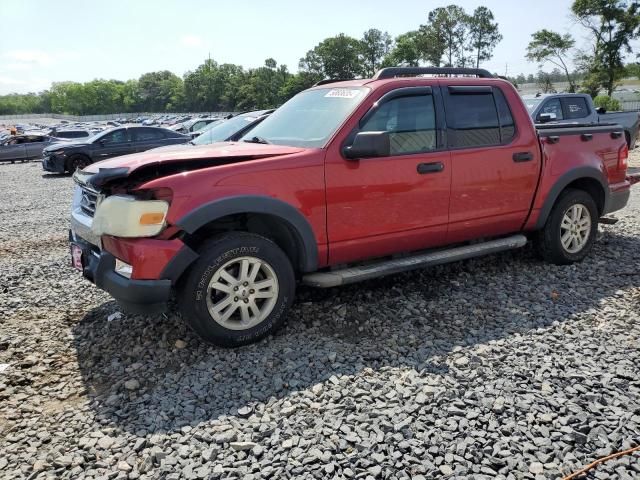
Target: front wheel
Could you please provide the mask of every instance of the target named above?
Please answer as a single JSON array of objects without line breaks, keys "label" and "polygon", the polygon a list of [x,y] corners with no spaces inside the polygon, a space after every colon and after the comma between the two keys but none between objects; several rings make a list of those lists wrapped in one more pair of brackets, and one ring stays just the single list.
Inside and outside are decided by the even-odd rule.
[{"label": "front wheel", "polygon": [[585,190],[569,189],[562,193],[552,210],[543,229],[538,234],[536,245],[539,253],[545,260],[558,265],[564,265],[582,261],[588,254],[592,248],[597,234],[598,210],[594,200]]},{"label": "front wheel", "polygon": [[284,252],[271,240],[255,234],[237,232],[223,235],[205,245],[200,252],[201,256],[191,268],[178,290],[178,299],[181,311],[187,322],[199,336],[206,341],[220,346],[231,347],[252,343],[274,332],[283,324],[286,314],[292,303],[295,292],[295,276],[290,261]]},{"label": "front wheel", "polygon": [[78,169],[82,170],[86,167],[91,164],[91,160],[85,155],[76,154],[70,157],[67,162],[67,171],[72,174]]}]

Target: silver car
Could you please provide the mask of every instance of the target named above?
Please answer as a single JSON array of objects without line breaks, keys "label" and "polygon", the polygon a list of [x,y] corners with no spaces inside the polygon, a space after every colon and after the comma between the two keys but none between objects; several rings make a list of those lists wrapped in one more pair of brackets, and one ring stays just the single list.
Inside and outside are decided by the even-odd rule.
[{"label": "silver car", "polygon": [[13,136],[0,140],[0,161],[22,161],[30,159],[41,158],[43,149],[53,143],[57,143],[63,141],[69,141],[66,139],[61,139],[42,134],[26,134]]}]

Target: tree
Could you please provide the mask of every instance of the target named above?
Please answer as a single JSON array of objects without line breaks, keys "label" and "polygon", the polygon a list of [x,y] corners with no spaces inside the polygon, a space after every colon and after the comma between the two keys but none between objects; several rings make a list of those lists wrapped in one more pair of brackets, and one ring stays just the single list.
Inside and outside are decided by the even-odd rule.
[{"label": "tree", "polygon": [[536,78],[536,86],[541,89],[543,93],[548,93],[555,92],[554,86],[549,74],[545,72],[539,71]]},{"label": "tree", "polygon": [[138,83],[139,93],[142,104],[142,108],[151,112],[160,112],[165,111],[169,105],[173,105],[173,109],[181,107],[174,104],[182,96],[183,82],[178,76],[169,71],[164,71],[152,72],[144,74],[139,78]]},{"label": "tree", "polygon": [[560,68],[565,72],[566,78],[569,84],[569,92],[576,92],[576,85],[570,74],[567,64],[567,57],[575,43],[570,34],[562,34],[545,29],[532,33],[532,39],[528,45],[526,57],[530,61],[545,63],[548,62]]},{"label": "tree", "polygon": [[383,66],[409,66],[414,67],[419,66],[420,61],[423,57],[423,53],[421,51],[421,32],[416,30],[407,32],[396,37],[395,44],[393,48],[383,61]]},{"label": "tree", "polygon": [[455,5],[450,5],[446,7],[440,7],[429,12],[428,17],[429,24],[425,28],[425,33],[430,34],[442,42],[444,52],[446,61],[444,66],[464,66],[467,62],[467,57],[465,51],[465,39],[468,32],[469,18],[463,8]]},{"label": "tree", "polygon": [[632,52],[631,41],[640,35],[640,1],[634,0],[629,3],[622,0],[575,0],[572,6],[572,12],[579,23],[589,31],[593,42],[592,54],[584,56],[583,61],[588,65],[589,77],[590,81],[598,84],[607,91],[608,96],[611,96],[616,86],[617,81],[624,75],[624,54]]},{"label": "tree", "polygon": [[476,8],[472,16],[468,18],[469,26],[469,44],[475,52],[475,65],[478,69],[481,62],[492,58],[494,49],[498,43],[502,40],[502,36],[499,32],[498,23],[494,21],[494,16],[491,10],[483,6]]},{"label": "tree", "polygon": [[361,52],[362,46],[359,40],[341,33],[337,36],[328,38],[324,40],[313,49],[309,51],[300,61],[299,68],[304,71],[317,75],[333,79],[351,79],[359,77],[363,74],[363,69],[361,59]]},{"label": "tree", "polygon": [[361,42],[361,50],[364,76],[372,77],[381,66],[385,57],[389,54],[393,42],[390,35],[377,29],[373,28],[364,32]]}]

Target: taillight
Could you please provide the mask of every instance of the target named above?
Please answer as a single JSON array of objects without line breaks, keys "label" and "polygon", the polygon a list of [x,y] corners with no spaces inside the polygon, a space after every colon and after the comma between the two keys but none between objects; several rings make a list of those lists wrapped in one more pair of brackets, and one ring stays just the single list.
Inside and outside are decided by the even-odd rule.
[{"label": "taillight", "polygon": [[626,143],[619,149],[618,154],[618,170],[626,171],[628,166],[628,162],[629,150],[627,145]]}]

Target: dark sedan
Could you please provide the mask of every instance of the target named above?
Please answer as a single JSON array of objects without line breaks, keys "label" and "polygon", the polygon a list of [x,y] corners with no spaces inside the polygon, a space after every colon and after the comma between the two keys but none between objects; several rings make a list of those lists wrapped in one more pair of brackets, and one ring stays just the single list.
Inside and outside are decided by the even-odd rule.
[{"label": "dark sedan", "polygon": [[181,144],[189,141],[190,137],[164,128],[131,126],[133,127],[119,127],[101,132],[85,140],[74,142],[55,144],[44,149],[42,165],[45,171],[60,173],[71,172],[95,162],[117,156],[139,152],[162,146]]},{"label": "dark sedan", "polygon": [[57,144],[66,140],[47,135],[39,134],[25,134],[23,135],[11,136],[0,140],[0,161],[22,161],[30,159],[40,158],[45,148],[53,144]]}]

